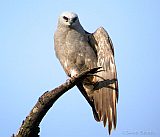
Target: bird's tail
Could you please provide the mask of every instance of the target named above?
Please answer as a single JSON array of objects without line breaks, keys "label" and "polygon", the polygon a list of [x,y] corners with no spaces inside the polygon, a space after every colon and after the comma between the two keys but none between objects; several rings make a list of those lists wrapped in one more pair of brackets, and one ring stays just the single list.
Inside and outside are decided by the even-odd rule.
[{"label": "bird's tail", "polygon": [[87,94],[86,90],[84,88],[82,83],[77,83],[76,85],[80,91],[87,101],[92,108],[93,114],[96,121],[99,122],[100,120],[97,112],[93,101],[91,100]]}]

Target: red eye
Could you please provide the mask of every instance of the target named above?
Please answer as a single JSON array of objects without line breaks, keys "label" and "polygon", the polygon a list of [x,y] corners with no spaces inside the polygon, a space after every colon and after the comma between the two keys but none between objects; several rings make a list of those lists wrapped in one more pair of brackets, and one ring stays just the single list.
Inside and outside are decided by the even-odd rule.
[{"label": "red eye", "polygon": [[78,17],[75,17],[75,19],[74,17],[72,21],[75,22],[76,21]]},{"label": "red eye", "polygon": [[67,22],[68,20],[69,19],[65,16],[63,16],[63,20],[64,18]]}]

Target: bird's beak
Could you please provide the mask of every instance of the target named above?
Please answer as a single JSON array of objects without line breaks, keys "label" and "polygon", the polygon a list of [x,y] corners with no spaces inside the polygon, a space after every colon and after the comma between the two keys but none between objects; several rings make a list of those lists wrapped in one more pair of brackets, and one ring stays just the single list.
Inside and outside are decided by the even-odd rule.
[{"label": "bird's beak", "polygon": [[70,26],[73,24],[73,20],[72,19],[67,22],[71,25]]}]

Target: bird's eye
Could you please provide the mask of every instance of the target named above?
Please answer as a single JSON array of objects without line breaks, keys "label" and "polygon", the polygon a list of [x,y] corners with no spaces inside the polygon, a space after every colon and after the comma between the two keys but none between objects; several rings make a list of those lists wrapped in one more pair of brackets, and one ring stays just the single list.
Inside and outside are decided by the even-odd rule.
[{"label": "bird's eye", "polygon": [[72,21],[75,22],[76,21],[78,17],[75,17],[75,19],[74,17]]},{"label": "bird's eye", "polygon": [[63,16],[63,19],[67,20],[66,21],[67,23],[68,19],[66,16]]}]

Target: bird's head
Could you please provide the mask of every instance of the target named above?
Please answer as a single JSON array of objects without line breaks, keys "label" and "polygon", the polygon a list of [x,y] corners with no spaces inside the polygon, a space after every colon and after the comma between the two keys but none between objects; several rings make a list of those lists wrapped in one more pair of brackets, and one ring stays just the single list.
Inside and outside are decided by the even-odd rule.
[{"label": "bird's head", "polygon": [[76,13],[70,12],[63,12],[59,17],[59,23],[64,26],[72,27],[76,26],[80,24],[79,22],[78,15]]}]

